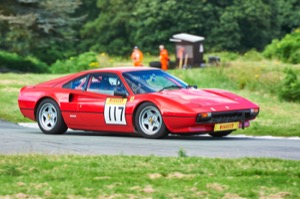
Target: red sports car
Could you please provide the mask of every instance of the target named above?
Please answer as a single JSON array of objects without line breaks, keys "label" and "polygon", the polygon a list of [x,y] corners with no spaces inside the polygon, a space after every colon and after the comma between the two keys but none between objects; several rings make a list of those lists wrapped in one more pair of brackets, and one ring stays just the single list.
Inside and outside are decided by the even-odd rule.
[{"label": "red sports car", "polygon": [[198,89],[159,69],[143,67],[113,68],[90,70],[62,77],[32,86],[26,86],[21,89],[18,100],[20,110],[24,116],[38,122],[41,131],[46,134],[64,134],[68,128],[80,130],[111,132],[136,133],[147,138],[162,138],[170,133],[183,135],[202,134],[208,134],[214,137],[226,136],[236,129],[248,127],[250,123],[259,113],[259,107],[248,100],[225,90],[211,89]]}]

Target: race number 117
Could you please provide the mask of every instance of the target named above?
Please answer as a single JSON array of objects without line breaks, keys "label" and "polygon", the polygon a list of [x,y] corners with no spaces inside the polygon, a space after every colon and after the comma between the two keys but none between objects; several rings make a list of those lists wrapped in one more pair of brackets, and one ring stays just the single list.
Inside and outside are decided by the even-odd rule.
[{"label": "race number 117", "polygon": [[122,104],[120,103],[116,104],[110,103],[106,103],[105,106],[104,110],[105,122],[108,124],[121,124],[126,125],[125,112],[125,105],[127,104]]}]

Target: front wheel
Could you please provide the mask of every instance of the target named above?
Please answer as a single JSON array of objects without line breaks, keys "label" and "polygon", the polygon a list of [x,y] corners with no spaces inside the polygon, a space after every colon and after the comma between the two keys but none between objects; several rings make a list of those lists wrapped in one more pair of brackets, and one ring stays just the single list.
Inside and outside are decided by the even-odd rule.
[{"label": "front wheel", "polygon": [[135,125],[139,134],[146,138],[151,138],[153,139],[162,138],[168,135],[168,131],[163,121],[162,116],[160,112],[156,106],[154,104],[147,102],[148,103],[143,103],[137,110],[135,116]]},{"label": "front wheel", "polygon": [[37,120],[39,127],[43,133],[48,134],[61,134],[65,133],[68,128],[65,123],[62,117],[59,107],[55,101],[51,99],[44,99],[39,105],[37,111]]},{"label": "front wheel", "polygon": [[215,132],[209,133],[210,136],[215,137],[224,137],[230,134],[231,133],[233,132],[231,131],[222,131],[218,132]]}]

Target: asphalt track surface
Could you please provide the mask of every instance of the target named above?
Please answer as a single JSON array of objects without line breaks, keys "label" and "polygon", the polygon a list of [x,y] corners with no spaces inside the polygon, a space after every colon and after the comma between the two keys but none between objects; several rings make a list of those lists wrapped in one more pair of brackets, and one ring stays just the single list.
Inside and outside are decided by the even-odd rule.
[{"label": "asphalt track surface", "polygon": [[179,150],[184,150],[188,156],[229,158],[250,157],[262,157],[286,159],[296,160],[300,160],[300,138],[282,138],[262,137],[240,136],[230,136],[223,138],[214,138],[207,136],[191,136],[187,137],[177,136],[169,136],[165,139],[157,140],[153,140],[131,135],[105,133],[101,133],[78,131],[69,131],[63,135],[44,135],[37,127],[26,127],[6,122],[0,120],[0,154],[69,154],[92,155],[145,155],[168,156],[178,156]]}]

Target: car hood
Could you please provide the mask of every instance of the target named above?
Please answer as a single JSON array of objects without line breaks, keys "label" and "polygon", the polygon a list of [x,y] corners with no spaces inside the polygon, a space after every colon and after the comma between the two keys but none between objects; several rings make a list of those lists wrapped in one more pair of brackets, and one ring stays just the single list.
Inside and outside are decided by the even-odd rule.
[{"label": "car hood", "polygon": [[171,99],[177,103],[183,105],[187,106],[195,111],[221,111],[236,110],[254,108],[258,106],[251,102],[246,99],[239,96],[228,91],[216,89],[198,89],[188,88],[190,89],[167,90],[158,93],[165,98]]}]

